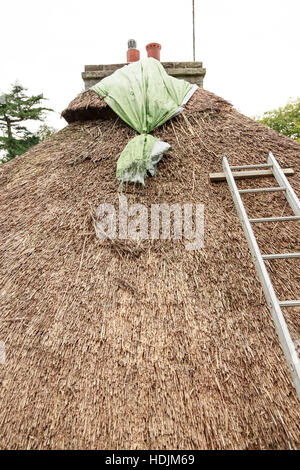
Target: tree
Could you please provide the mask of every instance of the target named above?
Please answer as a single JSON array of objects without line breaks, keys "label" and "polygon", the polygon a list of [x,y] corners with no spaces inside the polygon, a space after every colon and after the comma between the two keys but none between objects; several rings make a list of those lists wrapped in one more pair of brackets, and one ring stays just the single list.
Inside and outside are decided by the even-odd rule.
[{"label": "tree", "polygon": [[285,107],[281,107],[275,110],[265,112],[262,117],[255,118],[257,121],[271,128],[284,135],[288,136],[297,141],[300,142],[300,97],[289,101]]},{"label": "tree", "polygon": [[41,103],[44,99],[43,94],[32,96],[26,96],[26,89],[16,82],[12,87],[9,93],[5,94],[0,97],[0,130],[2,134],[0,138],[0,149],[5,152],[2,162],[6,162],[18,155],[21,155],[34,145],[43,140],[43,136],[38,133],[34,133],[28,130],[24,123],[29,120],[40,121],[44,120],[46,111],[53,111],[52,109],[42,106]]},{"label": "tree", "polygon": [[46,139],[56,132],[56,131],[53,127],[49,126],[46,124],[42,124],[37,131],[36,134],[38,137],[40,142]]}]

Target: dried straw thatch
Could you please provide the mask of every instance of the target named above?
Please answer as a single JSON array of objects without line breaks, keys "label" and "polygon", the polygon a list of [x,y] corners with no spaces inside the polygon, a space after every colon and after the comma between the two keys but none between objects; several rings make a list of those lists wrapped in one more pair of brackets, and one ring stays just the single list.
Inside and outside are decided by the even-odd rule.
[{"label": "dried straw thatch", "polygon": [[[208,173],[221,170],[221,156],[226,154],[231,164],[263,163],[271,150],[281,165],[298,169],[300,145],[238,113],[225,101],[204,90],[198,90],[188,104],[184,113],[156,130],[153,134],[173,145],[173,150],[159,162],[159,174],[146,180],[146,187],[124,185],[123,190],[130,202],[155,203],[191,202],[205,204],[205,247],[198,251],[186,251],[181,241],[131,242],[101,241],[94,236],[93,217],[99,203],[117,201],[119,184],[115,177],[116,159],[135,132],[109,111],[103,101],[90,91],[78,97],[63,113],[70,125],[23,155],[0,167],[1,213],[1,320],[0,339],[6,342],[7,363],[0,366],[0,448],[28,448],[209,449],[278,449],[299,447],[299,405],[286,363],[252,263],[247,244],[226,183],[211,184]],[[295,221],[283,224],[266,224],[254,228],[263,252],[299,251],[299,226]],[[298,260],[274,260],[269,266],[276,291],[281,299],[300,298]],[[289,212],[280,192],[243,196],[250,216],[277,215]],[[287,310],[287,321],[294,339],[300,339],[299,310]],[[239,182],[239,187],[272,185],[273,181],[268,179]],[[290,181],[299,196],[300,171]]]}]

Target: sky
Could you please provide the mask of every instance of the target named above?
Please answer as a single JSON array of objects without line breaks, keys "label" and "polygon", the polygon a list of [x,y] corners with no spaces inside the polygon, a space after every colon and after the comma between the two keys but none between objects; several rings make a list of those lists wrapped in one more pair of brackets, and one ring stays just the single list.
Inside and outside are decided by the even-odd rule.
[{"label": "sky", "polygon": [[[192,36],[192,0],[80,0],[17,0],[0,3],[1,31],[0,94],[7,92],[11,84],[17,80],[32,94],[42,93],[48,98],[47,107],[52,107],[56,111],[48,116],[47,123],[58,130],[67,124],[60,116],[61,112],[75,96],[84,89],[81,73],[86,64],[122,63],[126,61],[127,39],[135,38],[142,58],[147,56],[145,47],[148,42],[158,42],[162,45],[161,61],[191,61],[193,57]],[[300,0],[195,0],[196,61],[202,61],[207,71],[203,87],[228,100],[241,112],[251,117],[286,104],[289,98],[300,96],[299,24]]]}]

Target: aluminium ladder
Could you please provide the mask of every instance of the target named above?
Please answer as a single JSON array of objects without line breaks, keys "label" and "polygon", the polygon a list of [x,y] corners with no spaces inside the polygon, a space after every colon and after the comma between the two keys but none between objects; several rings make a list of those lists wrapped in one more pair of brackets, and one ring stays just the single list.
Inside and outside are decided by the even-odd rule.
[{"label": "aluminium ladder", "polygon": [[[227,159],[224,155],[222,163],[227,182],[241,222],[263,290],[267,303],[269,309],[272,315],[280,342],[290,369],[299,400],[300,400],[300,361],[294,344],[290,334],[282,312],[282,307],[289,307],[300,306],[300,300],[289,300],[279,301],[276,295],[270,278],[266,268],[264,260],[269,260],[283,258],[300,258],[300,253],[280,253],[262,255],[260,250],[251,225],[253,223],[258,223],[278,221],[300,220],[300,204],[299,200],[279,165],[272,153],[269,153],[267,164],[263,164],[239,166],[229,166]],[[242,201],[241,194],[250,193],[270,192],[271,191],[283,191],[288,202],[295,216],[275,217],[257,218],[249,219]],[[238,189],[231,170],[236,170],[249,169],[252,168],[270,168],[279,186],[270,188],[242,189]]]}]

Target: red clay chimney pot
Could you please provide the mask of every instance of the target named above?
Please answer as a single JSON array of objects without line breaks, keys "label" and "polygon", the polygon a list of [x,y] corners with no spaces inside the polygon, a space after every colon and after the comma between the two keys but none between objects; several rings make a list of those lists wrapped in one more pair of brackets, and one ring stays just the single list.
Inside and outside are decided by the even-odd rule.
[{"label": "red clay chimney pot", "polygon": [[152,57],[160,61],[160,55],[161,45],[158,43],[154,43],[154,42],[146,45],[146,48],[148,57]]},{"label": "red clay chimney pot", "polygon": [[129,39],[128,42],[127,58],[127,62],[132,62],[139,61],[140,59],[140,53],[138,49],[137,51],[137,44],[135,40],[133,39]]},{"label": "red clay chimney pot", "polygon": [[132,48],[131,48],[127,50],[127,62],[132,62],[139,61],[140,59],[140,51],[136,49]]}]

